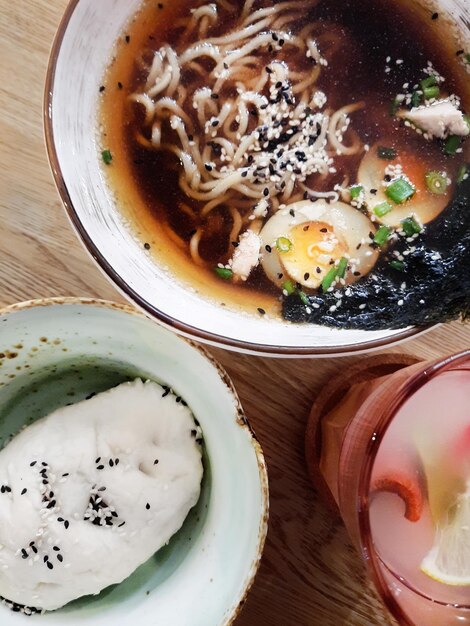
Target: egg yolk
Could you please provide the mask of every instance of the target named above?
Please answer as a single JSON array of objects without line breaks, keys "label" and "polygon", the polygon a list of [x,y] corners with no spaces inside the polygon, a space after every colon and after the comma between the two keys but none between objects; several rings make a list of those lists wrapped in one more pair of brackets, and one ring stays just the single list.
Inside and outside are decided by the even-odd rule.
[{"label": "egg yolk", "polygon": [[322,222],[314,222],[310,221],[297,225],[290,230],[288,238],[291,243],[290,250],[279,254],[281,262],[286,272],[293,281],[311,289],[318,289],[325,276],[330,270],[335,261],[340,260],[348,250],[348,246],[342,237],[335,233],[332,225]]}]

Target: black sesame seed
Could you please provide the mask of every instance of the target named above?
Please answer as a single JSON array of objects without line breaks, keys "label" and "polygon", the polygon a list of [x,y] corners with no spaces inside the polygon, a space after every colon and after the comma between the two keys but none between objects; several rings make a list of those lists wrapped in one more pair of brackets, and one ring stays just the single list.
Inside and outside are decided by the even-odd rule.
[{"label": "black sesame seed", "polygon": [[360,276],[361,274],[362,273],[358,271],[354,271],[356,272],[353,272],[354,276]]},{"label": "black sesame seed", "polygon": [[30,463],[30,467],[34,467],[37,463],[37,461],[32,461],[34,462]]},{"label": "black sesame seed", "polygon": [[60,554],[58,554],[57,557],[58,561],[62,563],[63,561],[63,556]]},{"label": "black sesame seed", "polygon": [[97,470],[102,470],[104,469],[104,465],[99,465],[97,468]]},{"label": "black sesame seed", "polygon": [[219,120],[216,119],[211,122],[212,127],[217,127],[219,124],[220,123]]},{"label": "black sesame seed", "polygon": [[259,307],[257,309],[260,314],[261,315],[265,315],[266,313],[266,312],[263,308]]},{"label": "black sesame seed", "polygon": [[98,457],[95,461],[96,465],[97,464],[101,461],[101,457]]},{"label": "black sesame seed", "polygon": [[320,267],[316,267],[316,271],[319,275],[322,271]]},{"label": "black sesame seed", "polygon": [[21,495],[25,495],[27,492],[27,488],[24,488],[21,493]]},{"label": "black sesame seed", "polygon": [[146,242],[144,243],[144,247],[146,250],[150,250],[151,246],[148,242]]},{"label": "black sesame seed", "polygon": [[120,461],[120,459],[118,458],[115,459],[115,464],[116,466],[119,465]]},{"label": "black sesame seed", "polygon": [[23,548],[21,551],[22,557],[23,559],[27,559],[29,555],[28,555],[27,551]]},{"label": "black sesame seed", "polygon": [[267,65],[266,70],[266,71],[268,74],[272,74],[273,72],[273,70],[269,67]]},{"label": "black sesame seed", "polygon": [[308,272],[304,274],[304,280],[307,281],[309,279],[310,275]]},{"label": "black sesame seed", "polygon": [[264,187],[263,194],[266,198],[269,194],[269,190],[266,186],[266,188],[265,189]]},{"label": "black sesame seed", "polygon": [[60,517],[59,518],[58,516],[57,521],[60,523],[64,522],[64,518]]},{"label": "black sesame seed", "polygon": [[125,38],[126,43],[129,43],[130,41],[130,36],[128,35],[126,35]]},{"label": "black sesame seed", "polygon": [[213,168],[212,167],[210,164],[206,163],[205,165],[205,169],[210,172],[211,172]]},{"label": "black sesame seed", "polygon": [[38,552],[38,551],[37,547],[33,545],[32,547],[31,545],[31,548],[34,554],[37,554]]},{"label": "black sesame seed", "polygon": [[149,503],[147,503],[146,506],[146,510],[150,510],[151,507]]},{"label": "black sesame seed", "polygon": [[378,191],[377,189],[371,189],[370,192],[371,194],[376,195]]},{"label": "black sesame seed", "polygon": [[53,569],[53,565],[49,560],[46,565],[47,565],[48,569],[52,570]]},{"label": "black sesame seed", "polygon": [[114,467],[114,462],[111,458],[109,461],[109,465],[110,467]]},{"label": "black sesame seed", "polygon": [[439,17],[439,13],[436,12],[432,14],[431,19],[433,20],[437,20]]},{"label": "black sesame seed", "polygon": [[323,233],[327,233],[328,231],[328,229],[327,228],[324,228],[320,229],[320,232]]},{"label": "black sesame seed", "polygon": [[120,88],[120,91],[123,87],[123,84],[119,81],[117,84],[119,90]]},{"label": "black sesame seed", "polygon": [[246,171],[245,169],[241,174],[242,177],[245,178],[247,177],[248,173],[247,169]]},{"label": "black sesame seed", "polygon": [[100,93],[104,92],[105,90],[105,86],[103,85],[101,85],[99,89]]},{"label": "black sesame seed", "polygon": [[69,473],[65,473],[61,476],[64,477],[68,477],[69,475]]},{"label": "black sesame seed", "polygon": [[191,436],[196,437],[197,433],[197,430],[193,430],[195,429],[191,430]]},{"label": "black sesame seed", "polygon": [[279,281],[280,280],[283,278],[283,274],[282,273],[278,273],[277,278],[278,276]]},{"label": "black sesame seed", "polygon": [[292,209],[291,210],[290,208],[289,213],[292,217],[295,217],[295,211]]},{"label": "black sesame seed", "polygon": [[70,522],[66,520],[64,523],[65,529],[68,529],[70,525]]},{"label": "black sesame seed", "polygon": [[59,550],[61,549],[57,546],[53,546],[53,550],[57,552],[61,551]]},{"label": "black sesame seed", "polygon": [[265,247],[266,251],[269,253],[273,252],[272,251],[272,250],[271,246],[267,244]]},{"label": "black sesame seed", "polygon": [[104,487],[100,487],[98,490],[98,492],[102,492],[106,491],[106,487],[102,486]]},{"label": "black sesame seed", "polygon": [[118,528],[123,527],[126,523],[125,521],[121,523],[118,525]]},{"label": "black sesame seed", "polygon": [[47,563],[48,559],[49,561],[49,556],[47,555],[45,555],[43,561],[44,559],[44,563]]},{"label": "black sesame seed", "polygon": [[156,459],[155,458],[154,465],[156,465],[160,462],[158,461],[160,460]]}]

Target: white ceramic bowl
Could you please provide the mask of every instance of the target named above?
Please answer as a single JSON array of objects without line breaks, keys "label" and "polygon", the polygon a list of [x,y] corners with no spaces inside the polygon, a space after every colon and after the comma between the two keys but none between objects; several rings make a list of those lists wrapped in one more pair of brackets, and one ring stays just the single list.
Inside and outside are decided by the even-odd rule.
[{"label": "white ceramic bowl", "polygon": [[[136,304],[162,323],[185,335],[195,337],[202,341],[244,351],[291,356],[335,354],[362,351],[390,345],[419,333],[423,330],[411,327],[400,330],[366,331],[340,330],[311,325],[299,325],[233,312],[195,294],[167,275],[163,268],[156,265],[122,220],[101,168],[99,148],[96,143],[98,88],[113,51],[114,44],[127,22],[140,6],[140,0],[71,0],[58,32],[53,48],[46,86],[45,105],[46,136],[52,169],[61,195],[71,220],[88,250],[111,280]],[[470,5],[467,0],[442,0],[432,5],[451,17],[462,34],[462,42],[469,40]]]},{"label": "white ceramic bowl", "polygon": [[[73,299],[53,299],[20,304],[0,311],[0,446],[25,423],[32,421],[58,407],[111,387],[126,379],[138,376],[164,381],[188,402],[203,429],[205,473],[200,501],[169,545],[160,551],[125,582],[102,592],[99,596],[80,600],[59,611],[35,618],[38,624],[68,626],[112,626],[130,624],[145,626],[227,626],[233,622],[252,583],[261,557],[267,527],[268,493],[266,470],[261,450],[246,422],[236,394],[225,372],[203,351],[157,325],[133,309],[105,302]],[[0,605],[0,623],[4,626],[24,624],[25,617]]]}]

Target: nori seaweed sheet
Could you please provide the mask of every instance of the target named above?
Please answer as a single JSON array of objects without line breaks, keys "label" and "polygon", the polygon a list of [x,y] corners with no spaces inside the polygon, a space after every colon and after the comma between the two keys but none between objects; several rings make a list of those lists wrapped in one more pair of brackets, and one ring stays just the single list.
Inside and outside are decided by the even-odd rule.
[{"label": "nori seaweed sheet", "polygon": [[[343,296],[341,304],[336,311],[330,313],[329,308],[338,302],[334,292],[309,296],[309,302],[318,304],[320,308],[311,308],[311,314],[297,295],[286,297],[282,311],[286,320],[293,322],[308,322],[337,328],[370,330],[397,329],[413,326],[425,326],[458,318],[470,318],[470,176],[457,186],[454,198],[447,208],[432,222],[428,224],[422,234],[412,243],[407,243],[404,237],[393,244],[378,262],[372,273],[350,286],[351,293],[350,297]],[[389,264],[394,257],[391,253],[396,250],[402,253],[414,245],[417,249],[405,257],[405,268],[403,272],[391,268]],[[432,259],[437,251],[441,257],[438,261]],[[363,311],[358,307],[362,304],[367,304]]]}]

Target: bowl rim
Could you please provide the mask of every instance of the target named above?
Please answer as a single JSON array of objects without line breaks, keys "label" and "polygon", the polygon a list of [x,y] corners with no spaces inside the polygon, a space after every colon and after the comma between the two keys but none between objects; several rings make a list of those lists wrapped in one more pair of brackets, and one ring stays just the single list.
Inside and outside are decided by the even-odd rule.
[{"label": "bowl rim", "polygon": [[327,356],[342,356],[390,347],[416,336],[436,326],[436,323],[422,327],[412,326],[389,337],[360,342],[349,345],[336,344],[329,346],[305,346],[269,345],[240,340],[200,329],[180,321],[151,304],[131,287],[110,264],[90,237],[74,207],[62,173],[55,142],[53,116],[53,98],[57,63],[63,42],[71,19],[81,0],[69,0],[56,32],[51,49],[47,68],[43,101],[43,116],[46,151],[56,187],[73,228],[87,251],[99,268],[120,292],[125,297],[160,324],[186,337],[224,348],[244,352],[266,355],[290,357]]},{"label": "bowl rim", "polygon": [[[177,335],[173,338],[184,342],[194,349],[215,368],[220,379],[235,402],[236,421],[242,430],[246,431],[256,457],[260,482],[260,493],[261,497],[260,522],[256,551],[250,565],[250,572],[239,593],[232,611],[220,626],[232,626],[242,611],[259,569],[267,537],[270,504],[269,495],[269,482],[266,462],[262,448],[244,412],[240,399],[233,383],[225,369],[206,348],[188,338]],[[40,298],[11,304],[0,308],[0,316],[9,315],[42,307],[68,305],[97,307],[116,311],[137,317],[148,322],[153,323],[152,319],[131,305],[97,298],[71,297],[58,297]]]}]

